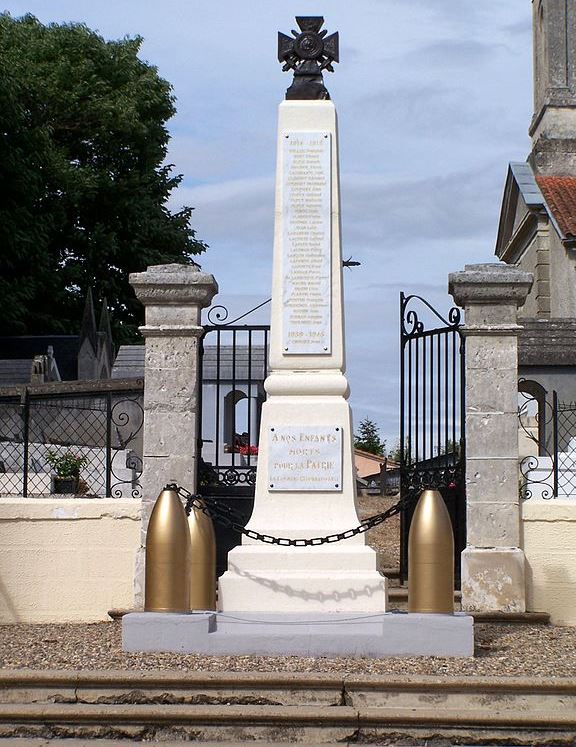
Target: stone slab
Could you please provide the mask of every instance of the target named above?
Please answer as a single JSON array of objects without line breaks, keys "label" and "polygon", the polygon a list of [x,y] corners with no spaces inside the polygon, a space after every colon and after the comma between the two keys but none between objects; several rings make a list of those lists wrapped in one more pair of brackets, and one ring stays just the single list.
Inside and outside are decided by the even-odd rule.
[{"label": "stone slab", "polygon": [[474,655],[474,638],[473,617],[463,614],[452,615],[405,613],[386,613],[369,615],[331,614],[320,615],[308,614],[291,615],[287,614],[196,612],[187,614],[173,613],[144,613],[129,613],[123,617],[123,650],[131,652],[154,652],[199,653],[214,655],[281,655],[346,657],[351,656],[423,656],[468,657]]},{"label": "stone slab", "polygon": [[522,613],[526,611],[525,598],[525,553],[517,547],[476,547],[468,546],[461,554],[461,568],[462,608],[468,612],[491,612]]}]

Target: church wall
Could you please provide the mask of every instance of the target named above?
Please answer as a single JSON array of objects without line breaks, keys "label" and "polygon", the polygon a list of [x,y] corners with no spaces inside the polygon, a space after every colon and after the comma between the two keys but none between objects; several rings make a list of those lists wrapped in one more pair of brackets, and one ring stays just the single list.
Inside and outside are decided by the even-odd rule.
[{"label": "church wall", "polygon": [[537,284],[536,280],[537,276],[537,244],[538,240],[536,237],[528,247],[516,265],[520,269],[533,274],[535,279],[534,284],[528,295],[524,305],[518,310],[518,318],[521,324],[522,317],[539,317],[538,301]]},{"label": "church wall", "polygon": [[551,316],[558,318],[576,318],[576,258],[572,250],[567,250],[563,245],[556,231],[550,230],[550,249],[552,257],[551,268],[551,286],[553,290],[552,297]]},{"label": "church wall", "polygon": [[519,318],[576,318],[576,254],[565,248],[555,228],[547,220],[541,220],[536,234],[516,265],[521,269],[534,274],[534,284],[523,307],[519,311]]},{"label": "church wall", "polygon": [[552,365],[548,366],[520,366],[518,374],[519,378],[523,378],[536,381],[544,387],[548,393],[550,401],[552,392],[557,391],[559,402],[576,402],[576,368],[572,366],[561,366]]}]

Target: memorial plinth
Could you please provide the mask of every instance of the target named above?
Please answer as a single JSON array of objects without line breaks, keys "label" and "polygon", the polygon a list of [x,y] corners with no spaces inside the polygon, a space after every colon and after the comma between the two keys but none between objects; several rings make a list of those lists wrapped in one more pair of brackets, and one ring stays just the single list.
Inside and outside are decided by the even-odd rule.
[{"label": "memorial plinth", "polygon": [[353,434],[345,367],[337,132],[336,112],[323,83],[322,72],[338,61],[338,35],[321,32],[322,17],[296,17],[301,33],[293,32],[295,39],[279,33],[279,58],[285,70],[294,69],[294,79],[279,110],[272,306],[268,378],[265,383],[268,398],[262,409],[254,509],[247,528],[254,533],[292,540],[317,540],[312,546],[265,544],[248,537],[228,554],[228,569],[219,581],[218,610],[180,614],[133,613],[123,617],[123,648],[128,651],[164,651],[224,654],[359,656],[415,655],[472,656],[474,647],[472,618],[467,615],[386,613],[386,580],[377,570],[375,551],[365,543],[364,533],[326,544],[319,539],[357,527]]},{"label": "memorial plinth", "polygon": [[[268,396],[262,411],[254,510],[247,528],[278,537],[311,538],[344,531],[357,526],[352,426],[345,367],[336,107],[329,100],[288,100],[279,105],[275,229],[269,371],[265,386]],[[314,613],[384,612],[386,607],[386,579],[377,571],[375,551],[365,543],[365,534],[333,544],[308,547],[270,546],[248,539],[229,553],[228,570],[219,581],[219,606],[223,612]]]}]

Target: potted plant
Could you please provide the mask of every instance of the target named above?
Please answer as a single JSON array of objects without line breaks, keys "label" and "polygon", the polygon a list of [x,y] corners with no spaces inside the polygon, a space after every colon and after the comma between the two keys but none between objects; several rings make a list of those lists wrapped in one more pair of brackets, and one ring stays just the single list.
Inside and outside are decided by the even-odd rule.
[{"label": "potted plant", "polygon": [[257,464],[258,458],[258,446],[254,445],[241,445],[238,449],[242,459],[242,464],[246,465],[250,463],[254,465]]},{"label": "potted plant", "polygon": [[58,494],[67,494],[76,493],[78,489],[79,477],[81,468],[87,465],[88,461],[86,457],[76,454],[69,450],[61,453],[51,450],[47,450],[46,460],[55,472],[53,479],[53,493]]}]

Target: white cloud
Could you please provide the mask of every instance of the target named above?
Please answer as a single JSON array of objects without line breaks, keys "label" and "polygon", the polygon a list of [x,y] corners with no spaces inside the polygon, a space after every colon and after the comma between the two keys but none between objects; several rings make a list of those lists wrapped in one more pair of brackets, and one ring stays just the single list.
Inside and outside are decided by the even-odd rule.
[{"label": "white cloud", "polygon": [[[367,415],[381,423],[392,446],[397,432],[398,366],[398,290],[422,293],[444,308],[448,305],[447,274],[469,262],[491,260],[507,161],[523,159],[529,150],[527,132],[531,105],[530,3],[525,0],[484,0],[480,2],[441,0],[332,0],[329,4],[305,0],[303,12],[325,14],[327,29],[341,34],[341,61],[334,74],[326,74],[326,82],[339,111],[344,253],[362,261],[362,266],[345,274],[349,372],[356,423]],[[194,206],[193,225],[211,248],[199,260],[205,269],[214,273],[220,285],[220,301],[231,304],[236,315],[268,297],[270,289],[273,222],[276,110],[291,79],[276,62],[276,30],[288,33],[294,24],[291,4],[246,0],[234,3],[134,0],[113,3],[108,0],[6,0],[7,9],[17,16],[30,11],[44,21],[83,21],[109,38],[140,34],[144,36],[143,55],[173,84],[179,112],[170,125],[173,135],[168,160],[185,177],[171,204]]]}]

